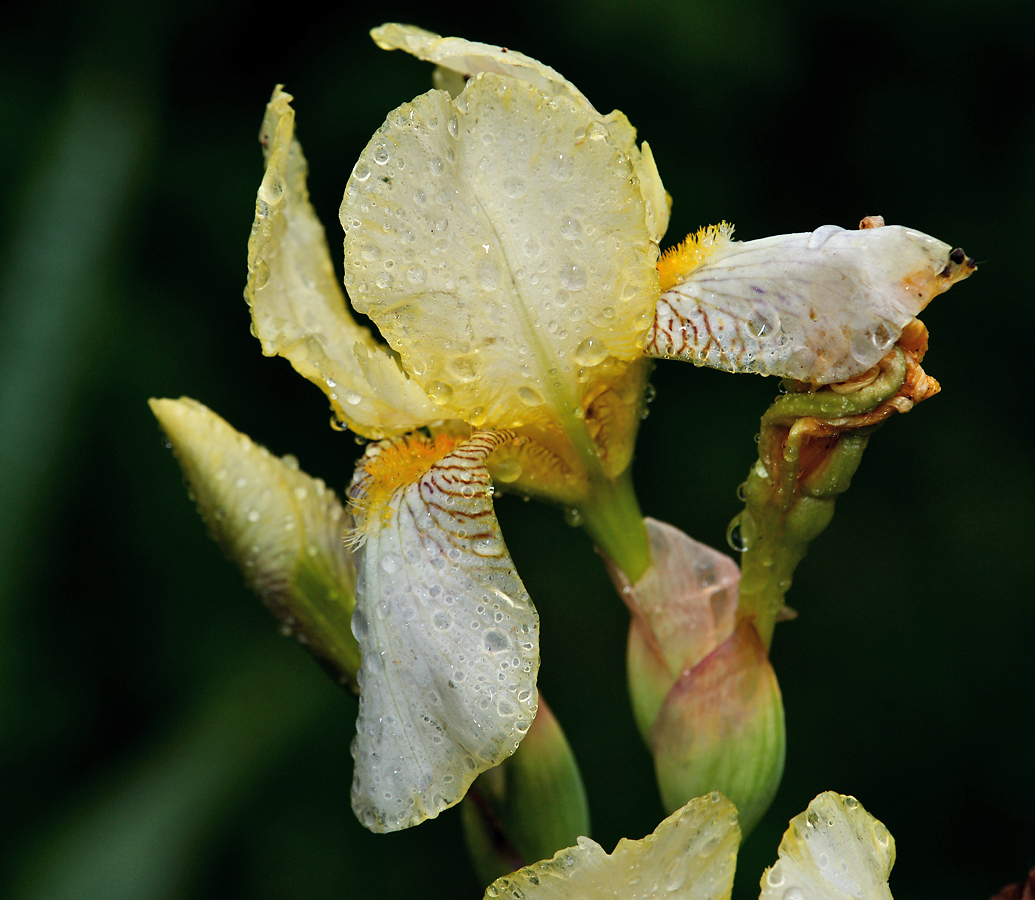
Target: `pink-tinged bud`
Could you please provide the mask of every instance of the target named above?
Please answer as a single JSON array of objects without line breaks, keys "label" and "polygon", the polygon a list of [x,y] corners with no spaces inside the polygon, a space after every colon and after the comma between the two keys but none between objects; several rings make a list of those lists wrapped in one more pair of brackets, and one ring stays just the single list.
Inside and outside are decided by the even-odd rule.
[{"label": "pink-tinged bud", "polygon": [[652,558],[651,568],[633,585],[612,565],[611,574],[633,616],[628,647],[629,688],[637,724],[652,753],[663,802],[669,811],[682,807],[690,798],[719,790],[737,804],[743,831],[746,835],[769,806],[782,775],[785,746],[784,718],[780,691],[765,648],[749,618],[737,623],[739,568],[730,557],[696,541],[666,523],[646,519]]},{"label": "pink-tinged bud", "polygon": [[747,835],[770,806],[782,776],[785,756],[785,724],[780,689],[763,644],[751,621],[743,620],[726,641],[702,661],[682,674],[667,696],[653,727],[651,745],[660,792],[667,811],[677,809],[691,798],[719,789],[737,805],[742,832]]}]

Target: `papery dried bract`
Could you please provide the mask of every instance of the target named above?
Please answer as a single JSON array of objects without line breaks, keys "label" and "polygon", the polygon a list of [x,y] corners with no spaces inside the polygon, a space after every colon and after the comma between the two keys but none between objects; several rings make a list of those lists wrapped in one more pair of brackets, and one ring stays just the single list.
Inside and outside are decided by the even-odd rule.
[{"label": "papery dried bract", "polygon": [[[905,326],[937,295],[973,272],[977,266],[960,251],[920,232],[896,225],[849,231],[828,224],[811,233],[781,235],[742,243],[731,241],[722,228],[704,230],[697,236],[713,244],[698,263],[694,238],[684,249],[695,261],[661,296],[646,347],[651,356],[680,359],[730,371],[775,375],[820,384],[844,381],[873,367],[895,343]],[[666,261],[677,267],[682,248]]]},{"label": "papery dried bract", "polygon": [[291,96],[277,88],[268,106],[261,133],[267,167],[256,202],[256,215],[249,244],[249,276],[245,294],[251,308],[255,332],[267,355],[284,355],[300,373],[326,392],[337,417],[361,435],[377,438],[418,428],[443,415],[416,384],[401,371],[396,360],[352,319],[331,262],[324,231],[310,203],[306,183],[307,166],[299,143],[294,137],[294,111],[290,106]]},{"label": "papery dried bract", "polygon": [[887,828],[865,810],[854,797],[827,792],[815,798],[806,811],[792,819],[780,845],[779,860],[762,876],[760,900],[785,900],[790,896],[800,900],[892,900],[887,882],[895,860],[895,843]]},{"label": "papery dried bract", "polygon": [[367,477],[379,456],[407,449],[389,441],[369,447],[349,495],[362,507],[356,512],[358,533],[364,541],[357,551],[357,601],[352,627],[362,652],[360,708],[353,750],[356,765],[351,798],[356,817],[372,831],[392,831],[413,826],[461,800],[475,776],[512,754],[534,719],[537,701],[538,617],[506,551],[493,511],[485,457],[509,435],[481,432],[440,458],[410,483],[400,485],[378,503],[362,509],[384,486]]},{"label": "papery dried bract", "polygon": [[607,854],[597,843],[586,837],[581,838],[577,846],[559,852],[552,859],[537,863],[497,880],[486,891],[485,900],[520,896],[531,900],[598,900],[603,897],[620,900],[728,900],[731,894],[740,834],[734,805],[719,793],[692,800],[661,823],[652,834],[641,840],[621,839],[612,854]]},{"label": "papery dried bract", "polygon": [[349,180],[340,216],[345,231],[346,283],[356,309],[370,316],[402,359],[403,364],[447,415],[484,427],[519,427],[530,422],[557,432],[557,418],[577,413],[586,384],[584,371],[613,358],[628,361],[638,358],[657,294],[654,248],[644,225],[644,207],[627,158],[585,109],[566,97],[547,97],[528,83],[486,73],[472,80],[457,101],[435,90],[394,111],[364,151]]}]

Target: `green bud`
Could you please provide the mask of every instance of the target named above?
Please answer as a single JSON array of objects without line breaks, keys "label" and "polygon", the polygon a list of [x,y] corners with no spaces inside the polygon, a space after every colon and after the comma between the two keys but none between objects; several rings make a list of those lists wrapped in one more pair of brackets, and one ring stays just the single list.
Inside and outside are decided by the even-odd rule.
[{"label": "green bud", "polygon": [[256,592],[281,623],[282,632],[294,635],[340,682],[354,686],[360,655],[349,624],[354,606],[355,568],[345,542],[352,521],[335,495],[323,482],[300,471],[294,457],[277,458],[195,400],[150,399],[150,404],[182,468],[190,492],[216,540],[241,569],[249,586]]},{"label": "green bud", "polygon": [[776,677],[764,647],[752,623],[744,619],[722,645],[680,677],[665,700],[653,727],[652,748],[658,782],[665,808],[670,812],[684,805],[689,799],[718,789],[736,804],[742,832],[747,835],[767,811],[781,780],[785,757],[785,727],[782,700]]},{"label": "green bud", "polygon": [[576,844],[580,836],[589,834],[589,811],[581,776],[571,749],[559,724],[540,693],[538,710],[532,725],[516,751],[501,764],[479,776],[463,800],[461,808],[466,840],[476,872],[485,884],[540,859],[549,859],[559,850]]},{"label": "green bud", "polygon": [[637,724],[652,754],[663,803],[669,812],[681,807],[691,798],[719,790],[737,805],[742,831],[746,835],[769,807],[782,775],[785,746],[784,718],[780,691],[764,647],[750,620],[737,621],[739,571],[735,561],[664,523],[646,519],[653,565],[632,585],[613,564],[610,572],[632,614],[628,651],[629,687]]}]

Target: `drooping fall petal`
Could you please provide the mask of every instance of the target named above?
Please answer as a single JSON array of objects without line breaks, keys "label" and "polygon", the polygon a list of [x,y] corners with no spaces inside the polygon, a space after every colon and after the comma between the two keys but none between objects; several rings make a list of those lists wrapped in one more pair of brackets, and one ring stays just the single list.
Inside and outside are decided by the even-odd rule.
[{"label": "drooping fall petal", "polygon": [[392,113],[364,151],[350,178],[340,213],[345,232],[346,283],[356,309],[369,315],[442,412],[479,426],[515,428],[530,422],[556,432],[567,417],[584,415],[583,397],[594,385],[594,369],[611,358],[626,361],[638,359],[657,296],[656,250],[644,223],[644,207],[629,160],[602,126],[579,104],[564,96],[547,97],[529,82],[484,73],[471,80],[455,102],[441,91],[430,91]]},{"label": "drooping fall petal", "polygon": [[799,900],[892,900],[887,882],[895,860],[895,843],[887,828],[865,810],[854,797],[827,792],[815,798],[806,811],[792,819],[780,845],[779,860],[762,876],[760,900],[784,900],[790,896]]},{"label": "drooping fall petal", "polygon": [[279,619],[285,632],[292,633],[341,680],[354,684],[360,654],[349,625],[354,606],[355,566],[344,541],[352,522],[335,495],[323,482],[302,472],[293,457],[277,458],[195,400],[152,399],[149,404],[168,438],[203,517],[229,557],[240,566],[247,582]]},{"label": "drooping fall petal", "polygon": [[513,50],[454,37],[444,37],[413,26],[389,23],[373,30],[371,34],[378,46],[385,50],[401,49],[419,58],[456,73],[463,79],[485,72],[507,76],[530,83],[547,96],[564,96],[576,102],[607,128],[611,136],[630,160],[640,183],[648,226],[652,238],[656,243],[666,233],[669,217],[669,202],[648,144],[636,145],[636,131],[624,114],[617,110],[603,117],[576,87],[555,70],[532,58]]},{"label": "drooping fall petal", "polygon": [[460,444],[444,436],[432,441],[416,435],[370,446],[358,469],[349,495],[355,504],[357,585],[353,631],[361,648],[360,706],[353,752],[356,766],[351,799],[356,817],[372,831],[393,831],[415,825],[459,801],[476,776],[512,754],[532,723],[537,706],[538,617],[506,551],[493,510],[485,457],[512,435],[482,431]]},{"label": "drooping fall petal", "polygon": [[740,834],[734,805],[719,793],[693,799],[662,822],[652,834],[641,840],[621,839],[611,855],[588,837],[580,838],[578,845],[559,852],[551,859],[534,864],[497,880],[486,891],[485,900],[520,897],[530,900],[598,900],[603,897],[619,900],[728,900],[731,894]]},{"label": "drooping fall petal", "polygon": [[899,226],[866,227],[852,232],[828,224],[811,233],[781,235],[742,243],[731,240],[732,228],[726,225],[700,231],[665,256],[660,263],[662,293],[646,346],[649,356],[675,358],[730,371],[776,375],[819,384],[844,381],[874,366],[896,342],[907,324],[937,295],[973,272],[977,265],[961,251],[920,232]]},{"label": "drooping fall petal", "polygon": [[351,316],[331,262],[324,231],[310,203],[306,184],[307,166],[299,143],[294,137],[294,116],[290,95],[277,88],[268,106],[260,135],[268,166],[257,197],[256,215],[249,244],[249,275],[245,295],[251,307],[255,332],[266,354],[286,357],[297,371],[325,391],[338,418],[363,436],[378,438],[411,430],[443,417],[441,411],[401,369],[395,359]]}]

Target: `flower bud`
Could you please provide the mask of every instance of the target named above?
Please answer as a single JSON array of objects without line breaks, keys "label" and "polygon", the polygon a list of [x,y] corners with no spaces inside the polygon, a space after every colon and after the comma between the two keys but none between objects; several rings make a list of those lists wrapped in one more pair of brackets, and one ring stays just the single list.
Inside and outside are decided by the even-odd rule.
[{"label": "flower bud", "polygon": [[784,718],[780,691],[766,652],[750,619],[737,620],[739,568],[728,556],[696,541],[671,526],[647,518],[653,565],[634,586],[612,565],[611,573],[633,615],[628,648],[629,687],[637,723],[652,753],[663,802],[669,812],[683,806],[690,798],[719,790],[736,803],[743,832],[747,834],[769,806],[782,775],[785,746]]},{"label": "flower bud", "polygon": [[150,404],[180,464],[191,493],[217,542],[241,569],[249,586],[256,592],[281,623],[282,633],[293,634],[340,682],[353,684],[359,663],[359,652],[349,624],[354,606],[355,566],[344,542],[352,521],[334,494],[323,482],[300,471],[293,457],[277,458],[195,400],[151,399]]},{"label": "flower bud", "polygon": [[466,840],[477,874],[487,883],[535,861],[552,857],[558,850],[575,844],[590,831],[588,804],[577,763],[560,725],[540,694],[537,714],[527,734],[514,754],[498,766],[481,774],[469,790],[461,805]]}]

